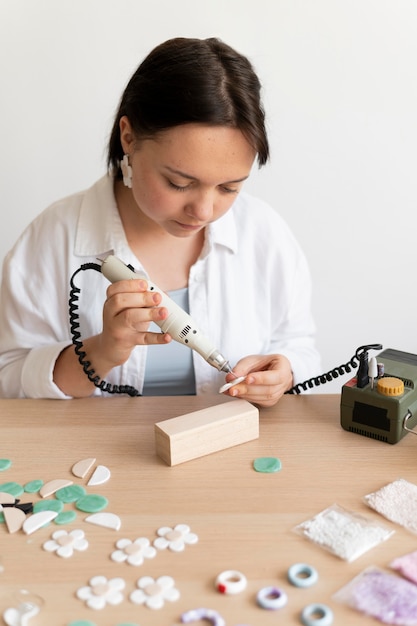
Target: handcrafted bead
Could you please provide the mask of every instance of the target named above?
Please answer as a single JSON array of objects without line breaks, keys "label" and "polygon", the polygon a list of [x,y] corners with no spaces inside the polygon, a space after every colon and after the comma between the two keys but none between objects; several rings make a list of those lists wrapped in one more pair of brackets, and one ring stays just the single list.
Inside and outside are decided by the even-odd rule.
[{"label": "handcrafted bead", "polygon": [[246,588],[247,584],[247,580],[245,576],[240,572],[232,570],[224,571],[218,575],[215,582],[215,586],[218,591],[227,595],[237,594],[241,592]]},{"label": "handcrafted bead", "polygon": [[333,622],[333,613],[329,607],[323,604],[314,603],[306,606],[303,610],[301,614],[301,622],[306,626],[330,626]]},{"label": "handcrafted bead", "polygon": [[271,610],[275,610],[279,609],[283,607],[287,604],[288,598],[286,593],[280,589],[272,586],[263,588],[257,593],[257,602],[259,606],[265,609]]},{"label": "handcrafted bead", "polygon": [[217,611],[209,609],[203,608],[189,610],[181,615],[181,621],[184,623],[190,623],[194,621],[206,620],[210,621],[213,626],[225,626],[226,624],[224,619]]},{"label": "handcrafted bead", "polygon": [[318,575],[317,571],[309,565],[302,563],[298,563],[291,566],[288,571],[288,579],[290,583],[297,587],[309,587],[316,583],[318,579]]}]

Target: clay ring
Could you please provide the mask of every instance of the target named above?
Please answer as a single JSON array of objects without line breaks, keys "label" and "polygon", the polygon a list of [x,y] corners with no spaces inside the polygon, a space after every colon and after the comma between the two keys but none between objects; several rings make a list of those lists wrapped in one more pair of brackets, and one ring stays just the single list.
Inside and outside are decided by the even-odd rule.
[{"label": "clay ring", "polygon": [[296,563],[289,568],[288,573],[288,579],[290,583],[297,587],[310,587],[318,581],[318,575],[317,570],[309,565],[302,563]]},{"label": "clay ring", "polygon": [[247,584],[247,580],[245,576],[241,573],[237,571],[231,570],[226,570],[218,575],[216,579],[215,584],[216,589],[220,592],[228,595],[237,594],[241,592],[246,588]]},{"label": "clay ring", "polygon": [[303,610],[301,614],[301,620],[304,626],[331,626],[333,622],[333,613],[329,607],[323,604],[312,603],[306,606]]},{"label": "clay ring", "polygon": [[226,622],[217,611],[212,610],[210,609],[200,608],[198,609],[192,609],[182,614],[181,619],[182,623],[190,623],[194,621],[207,620],[211,622],[213,626],[225,626]]},{"label": "clay ring", "polygon": [[265,609],[274,610],[279,609],[283,607],[287,604],[288,598],[286,593],[278,588],[274,587],[265,587],[260,590],[257,595],[257,602],[259,606]]}]

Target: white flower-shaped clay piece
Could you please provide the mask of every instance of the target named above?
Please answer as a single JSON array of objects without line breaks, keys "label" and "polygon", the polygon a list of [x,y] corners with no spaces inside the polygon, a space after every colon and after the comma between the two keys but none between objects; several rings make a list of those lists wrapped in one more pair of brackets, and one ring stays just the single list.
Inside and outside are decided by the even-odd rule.
[{"label": "white flower-shaped clay piece", "polygon": [[112,560],[120,563],[125,561],[131,565],[138,566],[143,564],[144,560],[155,557],[157,552],[155,548],[150,545],[150,541],[146,538],[142,537],[132,541],[128,539],[121,539],[116,542],[116,547],[119,548],[110,555]]},{"label": "white flower-shaped clay piece", "polygon": [[75,551],[83,551],[87,549],[89,544],[85,537],[83,530],[75,530],[68,532],[65,530],[57,530],[52,535],[52,539],[47,541],[43,545],[44,549],[49,552],[55,552],[59,556],[65,558],[71,557]]},{"label": "white flower-shaped clay piece", "polygon": [[156,579],[149,576],[143,576],[137,582],[138,589],[134,591],[130,594],[130,600],[136,604],[143,604],[149,608],[154,609],[159,609],[163,607],[165,600],[171,601],[175,601],[179,599],[180,595],[179,591],[175,587],[175,582],[173,578],[169,576],[162,576]]},{"label": "white flower-shaped clay piece", "polygon": [[129,163],[129,157],[126,153],[123,158],[120,162],[120,167],[122,171],[123,179],[124,185],[130,188],[132,187],[132,168]]},{"label": "white flower-shaped clay piece", "polygon": [[179,524],[173,528],[169,527],[162,527],[157,530],[158,538],[154,540],[153,545],[157,548],[161,550],[168,548],[175,552],[180,552],[184,550],[186,544],[190,545],[198,542],[198,537],[195,533],[191,533],[189,525]]},{"label": "white flower-shaped clay piece", "polygon": [[125,581],[120,578],[107,579],[105,576],[95,576],[89,580],[89,586],[85,586],[79,589],[76,594],[79,599],[85,600],[88,607],[98,610],[104,608],[106,604],[117,605],[123,601],[124,597],[122,591],[125,587]]}]

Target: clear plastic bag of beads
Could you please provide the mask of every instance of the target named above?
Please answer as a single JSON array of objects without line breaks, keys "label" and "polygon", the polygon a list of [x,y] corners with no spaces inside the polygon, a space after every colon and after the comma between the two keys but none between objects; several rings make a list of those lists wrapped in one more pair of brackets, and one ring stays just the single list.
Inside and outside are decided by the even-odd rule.
[{"label": "clear plastic bag of beads", "polygon": [[399,572],[401,575],[417,585],[417,551],[414,551],[398,557],[391,561],[390,566],[393,569]]},{"label": "clear plastic bag of beads", "polygon": [[367,519],[360,515],[347,510],[337,504],[333,504],[313,517],[298,525],[293,529],[296,533],[303,536],[342,559],[351,562],[392,535],[394,531]]},{"label": "clear plastic bag of beads", "polygon": [[358,611],[374,618],[384,623],[399,626],[417,626],[417,586],[401,577],[373,566],[363,571],[337,592],[333,595],[333,599],[345,604]]},{"label": "clear plastic bag of beads", "polygon": [[417,534],[417,485],[400,478],[384,486],[378,490],[365,496],[364,500],[368,506],[389,520],[400,525],[408,530]]}]

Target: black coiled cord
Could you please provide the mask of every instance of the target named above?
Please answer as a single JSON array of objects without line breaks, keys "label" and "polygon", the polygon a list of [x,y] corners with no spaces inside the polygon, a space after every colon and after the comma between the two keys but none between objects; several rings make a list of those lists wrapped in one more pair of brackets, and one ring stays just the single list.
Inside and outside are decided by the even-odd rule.
[{"label": "black coiled cord", "polygon": [[[140,392],[134,387],[127,385],[114,385],[100,378],[95,372],[90,363],[86,358],[86,353],[83,348],[81,337],[79,330],[78,302],[81,291],[74,283],[74,279],[79,272],[92,269],[101,273],[101,266],[95,263],[87,263],[80,266],[73,274],[70,281],[71,287],[69,301],[69,309],[70,327],[73,345],[79,361],[82,366],[85,373],[91,382],[102,391],[112,394],[126,394],[133,397],[141,396]],[[381,344],[369,344],[358,348],[355,354],[348,363],[339,366],[325,373],[297,384],[284,393],[289,394],[298,394],[331,381],[344,374],[349,373],[360,364],[363,359],[367,359],[367,351],[370,349],[382,349]]]},{"label": "black coiled cord", "polygon": [[83,348],[83,344],[81,339],[78,309],[79,294],[82,292],[74,283],[74,279],[79,272],[92,269],[101,273],[101,266],[95,263],[87,263],[80,266],[72,275],[70,282],[71,287],[69,301],[69,308],[70,330],[75,351],[86,375],[91,382],[102,391],[112,394],[126,394],[133,397],[142,395],[137,389],[128,385],[114,385],[100,378],[95,372],[90,363],[86,358],[86,353]]},{"label": "black coiled cord", "polygon": [[285,393],[288,394],[299,394],[303,391],[306,391],[313,388],[331,381],[346,373],[350,373],[352,369],[358,367],[362,360],[367,357],[367,353],[369,349],[382,349],[382,344],[370,344],[368,345],[362,346],[357,349],[355,354],[348,363],[339,366],[325,373],[307,380],[294,386]]}]

